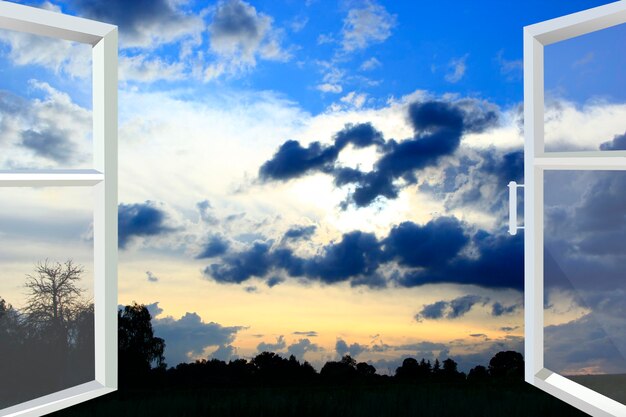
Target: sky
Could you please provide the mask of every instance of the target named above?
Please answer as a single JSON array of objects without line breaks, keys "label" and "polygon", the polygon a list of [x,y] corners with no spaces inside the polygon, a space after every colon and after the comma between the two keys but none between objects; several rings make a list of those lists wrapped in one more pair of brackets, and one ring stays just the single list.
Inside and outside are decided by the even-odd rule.
[{"label": "sky", "polygon": [[[265,349],[296,357],[317,367],[346,353],[391,374],[405,357],[455,359],[464,372],[502,350],[523,351],[523,234],[507,235],[507,182],[523,182],[522,26],[607,3],[596,1],[463,2],[292,1],[111,1],[57,0],[20,3],[117,24],[120,30],[119,71],[119,304],[137,302],[150,306],[156,335],[165,339],[168,365],[200,358],[250,358]],[[617,279],[622,251],[600,250],[597,239],[615,248],[624,228],[590,224],[583,231],[568,226],[590,216],[589,208],[602,192],[618,225],[626,204],[618,192],[621,175],[572,173],[545,177],[557,190],[546,202],[546,226],[556,229],[545,246],[554,254],[546,289],[546,363],[562,373],[624,372],[625,331],[614,319],[625,286]],[[91,47],[4,31],[0,35],[0,168],[91,168]],[[546,48],[546,149],[551,150],[626,150],[626,90],[620,72],[626,55],[614,52],[625,44],[625,25]],[[85,267],[87,295],[91,286],[90,189],[8,189],[0,206],[0,235],[3,241],[0,295],[18,308],[24,302],[23,280],[40,258],[62,261],[69,256]],[[605,275],[604,286],[584,285],[599,270]],[[598,335],[596,322],[608,323]]]}]

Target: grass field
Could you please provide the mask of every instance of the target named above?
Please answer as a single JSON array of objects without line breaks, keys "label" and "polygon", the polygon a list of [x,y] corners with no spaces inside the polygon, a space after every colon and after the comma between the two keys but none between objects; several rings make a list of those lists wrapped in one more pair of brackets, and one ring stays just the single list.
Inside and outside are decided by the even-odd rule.
[{"label": "grass field", "polygon": [[466,417],[550,417],[587,416],[575,409],[524,383],[498,384],[439,383],[421,384],[383,383],[385,384],[370,384],[326,386],[256,387],[152,390],[112,394],[54,414],[54,417],[92,416],[97,417],[177,416],[181,417],[202,416],[244,417],[249,416],[269,417],[284,416],[318,417],[322,416],[363,417],[375,416]]}]

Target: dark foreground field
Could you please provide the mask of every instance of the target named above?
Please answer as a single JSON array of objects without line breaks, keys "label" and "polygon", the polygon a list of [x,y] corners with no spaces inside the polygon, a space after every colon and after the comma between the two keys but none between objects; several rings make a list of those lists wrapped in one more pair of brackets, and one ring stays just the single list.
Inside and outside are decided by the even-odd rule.
[{"label": "dark foreground field", "polygon": [[603,375],[590,375],[570,376],[569,378],[578,383],[622,403],[626,403],[626,374],[607,374]]},{"label": "dark foreground field", "polygon": [[548,417],[587,416],[577,410],[524,383],[498,384],[437,383],[423,384],[386,383],[330,386],[286,386],[223,388],[165,389],[112,394],[54,414],[54,417],[94,416],[111,417],[162,416],[227,416],[231,417],[248,416],[316,416],[365,417],[369,416],[472,417],[504,416],[509,417]]}]

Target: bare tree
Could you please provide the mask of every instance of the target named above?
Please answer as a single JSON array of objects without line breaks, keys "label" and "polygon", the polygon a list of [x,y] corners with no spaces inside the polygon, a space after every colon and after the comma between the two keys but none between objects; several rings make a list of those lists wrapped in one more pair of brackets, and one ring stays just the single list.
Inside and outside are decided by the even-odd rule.
[{"label": "bare tree", "polygon": [[75,264],[71,259],[62,264],[58,262],[50,262],[46,260],[35,265],[35,275],[27,275],[25,286],[28,291],[28,300],[24,310],[32,324],[39,326],[50,325],[64,327],[70,321],[86,306],[82,296],[84,290],[79,287],[78,283],[84,271],[83,267]]}]

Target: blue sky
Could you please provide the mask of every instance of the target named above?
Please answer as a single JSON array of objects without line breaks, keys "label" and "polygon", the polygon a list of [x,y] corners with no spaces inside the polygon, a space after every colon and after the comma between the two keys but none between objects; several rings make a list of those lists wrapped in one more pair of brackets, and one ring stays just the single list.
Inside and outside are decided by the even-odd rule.
[{"label": "blue sky", "polygon": [[[523,182],[522,87],[522,26],[599,5],[604,2],[490,2],[260,1],[60,1],[27,4],[119,24],[120,32],[119,100],[120,118],[120,304],[136,301],[150,305],[157,333],[167,338],[166,358],[169,364],[201,357],[249,357],[270,346],[284,354],[293,352],[317,365],[347,352],[391,372],[404,357],[455,358],[463,369],[485,362],[499,350],[523,350],[522,237],[506,234],[507,181]],[[0,37],[0,139],[2,168],[91,167],[90,52],[85,46],[3,32]],[[613,54],[601,36],[590,44],[547,49],[546,88],[550,92],[546,117],[546,136],[549,149],[624,149],[626,109],[623,92],[610,86],[623,66],[623,54]],[[14,195],[21,201],[0,210],[2,232],[17,242],[6,256],[2,296],[19,307],[21,278],[38,258],[71,256],[90,266],[88,210],[77,195],[32,191]],[[589,312],[603,303],[581,304],[574,292],[556,285],[548,309],[555,332],[574,326],[578,347],[589,334]],[[563,218],[579,214],[600,179],[587,178],[584,191],[550,207]],[[559,350],[555,370],[610,372],[609,357],[585,356],[573,366]],[[62,223],[68,234],[55,234],[50,227],[29,228],[27,205],[49,203],[49,217],[40,222]],[[587,269],[601,262],[577,247],[558,246],[561,255],[583,259]],[[609,38],[624,37],[622,26]]]}]

